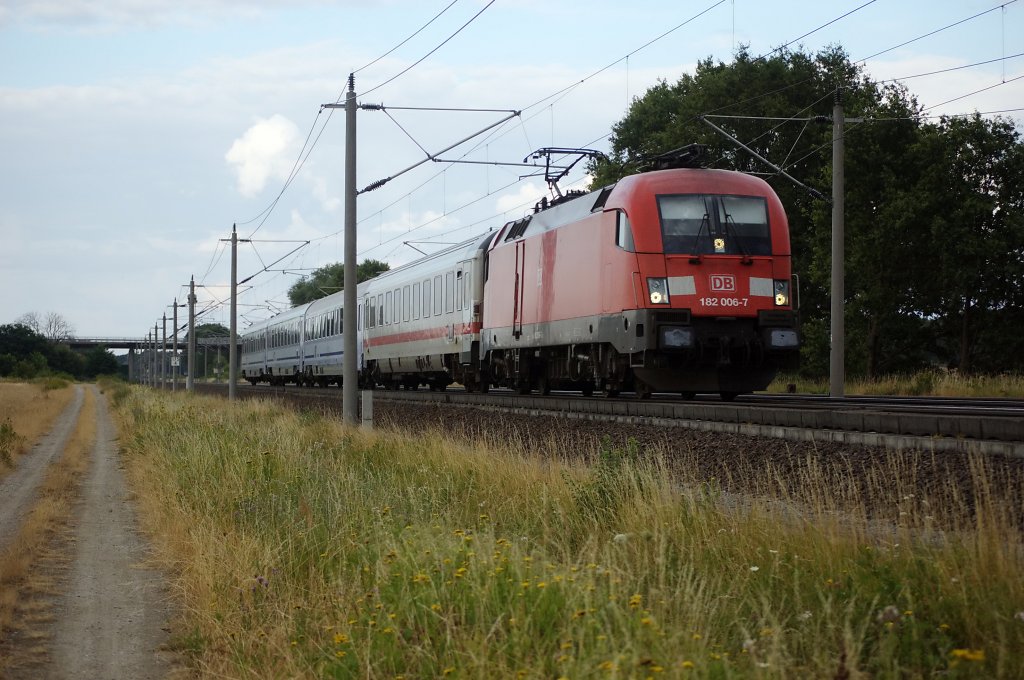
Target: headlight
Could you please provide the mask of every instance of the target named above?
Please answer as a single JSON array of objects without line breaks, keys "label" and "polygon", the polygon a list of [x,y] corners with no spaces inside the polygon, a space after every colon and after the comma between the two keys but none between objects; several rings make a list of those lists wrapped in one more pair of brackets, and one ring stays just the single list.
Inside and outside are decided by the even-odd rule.
[{"label": "headlight", "polygon": [[648,278],[647,280],[650,302],[653,304],[669,304],[670,302],[667,280],[666,278]]},{"label": "headlight", "polygon": [[685,348],[692,347],[694,343],[693,329],[689,327],[671,326],[662,326],[660,329],[660,346],[663,348]]},{"label": "headlight", "polygon": [[790,282],[787,280],[774,280],[774,301],[776,306],[785,306],[790,304]]}]

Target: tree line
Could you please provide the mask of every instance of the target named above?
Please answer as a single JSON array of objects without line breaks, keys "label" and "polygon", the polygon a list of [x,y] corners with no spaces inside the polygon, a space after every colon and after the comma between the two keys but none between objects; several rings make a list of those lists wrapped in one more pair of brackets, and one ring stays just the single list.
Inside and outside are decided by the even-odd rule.
[{"label": "tree line", "polygon": [[762,174],[780,196],[789,216],[795,272],[801,276],[802,373],[818,377],[828,373],[831,251],[831,204],[780,176],[706,124],[701,114],[824,196],[831,195],[832,110],[836,96],[841,97],[846,116],[864,119],[845,125],[845,176],[847,373],[871,377],[937,366],[983,372],[1024,371],[1024,147],[1013,119],[962,117],[926,118],[915,96],[900,85],[872,81],[838,46],[814,54],[782,50],[767,58],[753,58],[742,49],[731,63],[705,61],[673,83],[662,81],[634,100],[625,116],[613,126],[610,158],[593,162],[594,186],[603,186],[643,167],[646,158],[692,143],[707,144],[711,167]]},{"label": "tree line", "polygon": [[126,372],[112,353],[100,346],[81,351],[72,350],[64,341],[71,337],[73,330],[70,324],[58,313],[50,313],[43,316],[32,313],[23,316],[13,323],[0,326],[0,377],[9,377],[25,379],[54,375],[60,375],[80,380],[91,380],[100,375],[121,375]]}]

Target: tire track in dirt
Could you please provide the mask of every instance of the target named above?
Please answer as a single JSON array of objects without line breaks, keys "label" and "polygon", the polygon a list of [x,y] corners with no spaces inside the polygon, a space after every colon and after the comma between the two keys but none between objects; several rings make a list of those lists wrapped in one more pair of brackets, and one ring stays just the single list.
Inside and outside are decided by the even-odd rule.
[{"label": "tire track in dirt", "polygon": [[38,488],[50,465],[62,454],[75,427],[84,399],[84,389],[80,385],[75,387],[75,394],[71,402],[59,416],[50,430],[32,449],[29,453],[22,457],[17,468],[0,482],[0,550],[6,548],[17,533],[26,515],[31,509],[38,494]]},{"label": "tire track in dirt", "polygon": [[173,655],[161,649],[169,640],[170,607],[161,574],[143,564],[148,557],[146,540],[140,533],[121,466],[114,427],[104,398],[94,386],[96,393],[97,434],[92,467],[82,485],[82,496],[71,528],[73,539],[69,546],[70,565],[62,594],[55,599],[56,622],[53,627],[50,660],[43,675],[48,678],[94,678],[108,680],[143,680],[166,677],[173,669]]}]

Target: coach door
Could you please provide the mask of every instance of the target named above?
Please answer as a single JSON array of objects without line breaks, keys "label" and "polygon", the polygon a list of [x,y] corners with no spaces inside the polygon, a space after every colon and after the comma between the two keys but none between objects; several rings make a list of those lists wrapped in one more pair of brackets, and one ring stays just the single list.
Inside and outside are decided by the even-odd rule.
[{"label": "coach door", "polygon": [[513,336],[517,339],[521,337],[522,333],[523,317],[525,257],[525,240],[519,240],[515,242],[515,254],[516,258],[515,269],[515,278],[513,308]]}]

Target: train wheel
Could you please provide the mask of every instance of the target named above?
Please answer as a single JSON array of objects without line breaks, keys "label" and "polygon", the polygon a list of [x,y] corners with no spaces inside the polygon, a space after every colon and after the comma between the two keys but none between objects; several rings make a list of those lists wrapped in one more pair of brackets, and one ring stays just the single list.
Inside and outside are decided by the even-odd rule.
[{"label": "train wheel", "polygon": [[696,397],[696,393],[691,391],[681,391],[681,397],[685,400],[692,400]]},{"label": "train wheel", "polygon": [[620,394],[620,389],[606,389],[604,393],[605,397],[610,398],[617,398]]},{"label": "train wheel", "polygon": [[730,391],[720,391],[720,397],[722,401],[730,402],[734,401],[739,394],[738,392]]},{"label": "train wheel", "polygon": [[549,378],[545,374],[538,378],[538,390],[540,394],[545,395],[550,395],[551,391],[551,387]]},{"label": "train wheel", "polygon": [[593,396],[594,392],[594,388],[593,384],[587,384],[582,387],[581,391],[584,397],[589,397]]}]

